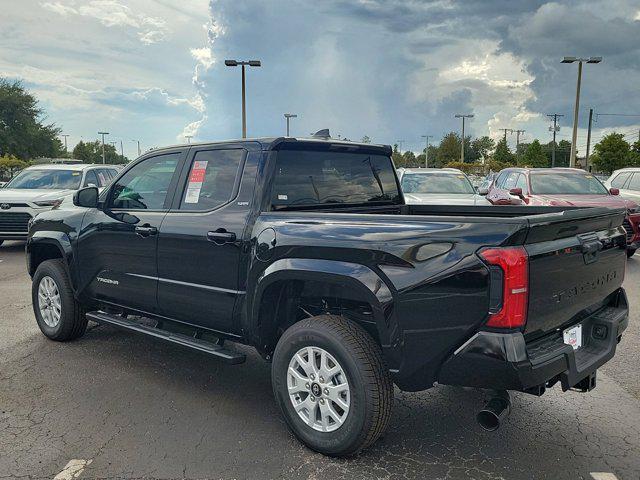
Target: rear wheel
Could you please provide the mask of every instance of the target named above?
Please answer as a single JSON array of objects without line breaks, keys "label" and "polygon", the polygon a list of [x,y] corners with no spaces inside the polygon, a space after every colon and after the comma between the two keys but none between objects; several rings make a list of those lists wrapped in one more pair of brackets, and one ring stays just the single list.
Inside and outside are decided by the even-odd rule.
[{"label": "rear wheel", "polygon": [[635,248],[630,248],[628,247],[626,251],[627,257],[627,258],[631,258],[635,253],[637,249]]},{"label": "rear wheel", "polygon": [[275,350],[272,367],[272,380],[275,397],[289,426],[298,439],[314,450],[331,456],[350,456],[373,444],[387,428],[390,419],[393,400],[393,386],[379,347],[372,337],[358,325],[342,317],[327,315],[322,315],[300,321],[292,326],[283,334]]},{"label": "rear wheel", "polygon": [[66,341],[78,338],[86,332],[87,321],[85,314],[85,310],[80,303],[75,300],[66,268],[60,259],[43,261],[38,267],[34,275],[32,283],[32,301],[36,320],[40,329],[44,335],[53,340],[60,341]]}]

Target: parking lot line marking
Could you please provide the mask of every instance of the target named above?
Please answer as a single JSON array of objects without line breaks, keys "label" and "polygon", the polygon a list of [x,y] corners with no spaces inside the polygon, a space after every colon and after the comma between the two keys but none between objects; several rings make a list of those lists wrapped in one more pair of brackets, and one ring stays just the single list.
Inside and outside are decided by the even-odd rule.
[{"label": "parking lot line marking", "polygon": [[63,470],[55,476],[53,480],[71,480],[77,478],[83,471],[93,460],[71,459],[67,464]]},{"label": "parking lot line marking", "polygon": [[593,478],[595,480],[618,480],[615,474],[606,472],[590,472],[590,474]]}]

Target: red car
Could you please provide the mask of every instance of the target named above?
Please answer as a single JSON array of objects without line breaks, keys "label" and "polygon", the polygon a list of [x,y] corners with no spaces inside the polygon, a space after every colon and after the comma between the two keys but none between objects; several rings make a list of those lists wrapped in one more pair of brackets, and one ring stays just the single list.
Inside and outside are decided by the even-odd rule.
[{"label": "red car", "polygon": [[623,225],[627,233],[627,253],[630,258],[640,246],[640,210],[637,203],[619,196],[619,190],[615,188],[607,189],[595,176],[583,170],[568,168],[509,168],[502,170],[486,190],[480,189],[479,194],[486,194],[486,198],[494,205],[575,206],[625,207],[628,213]]}]

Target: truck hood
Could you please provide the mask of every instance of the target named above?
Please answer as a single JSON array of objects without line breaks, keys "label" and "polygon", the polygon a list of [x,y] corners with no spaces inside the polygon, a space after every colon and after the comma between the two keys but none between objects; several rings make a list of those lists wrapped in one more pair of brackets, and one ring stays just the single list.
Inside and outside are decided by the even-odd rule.
[{"label": "truck hood", "polygon": [[625,207],[632,210],[638,206],[636,202],[618,196],[608,195],[564,195],[560,196],[552,195],[532,195],[531,198],[537,204],[553,206],[567,206],[590,207],[607,207],[618,208]]},{"label": "truck hood", "polygon": [[0,203],[25,203],[37,201],[53,200],[71,195],[74,191],[69,189],[52,190],[46,189],[18,189],[4,188],[0,190]]},{"label": "truck hood", "polygon": [[404,196],[406,204],[421,205],[489,205],[490,203],[482,196],[475,194],[431,194],[409,193],[405,193]]}]

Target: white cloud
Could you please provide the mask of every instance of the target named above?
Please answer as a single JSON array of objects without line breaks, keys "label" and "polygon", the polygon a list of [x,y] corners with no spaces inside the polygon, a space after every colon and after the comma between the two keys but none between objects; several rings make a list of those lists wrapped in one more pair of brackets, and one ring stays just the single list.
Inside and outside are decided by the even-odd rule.
[{"label": "white cloud", "polygon": [[130,7],[115,0],[93,0],[76,7],[76,0],[67,0],[67,2],[46,2],[41,4],[43,8],[64,16],[71,15],[78,15],[95,19],[107,27],[128,27],[136,30],[139,40],[144,44],[148,45],[158,43],[166,38],[168,31],[167,22],[160,18],[134,12]]}]

